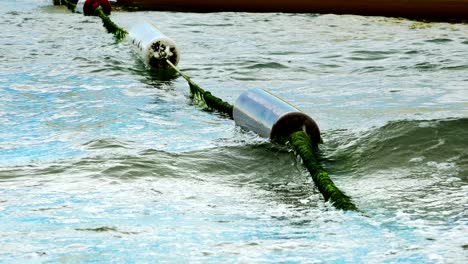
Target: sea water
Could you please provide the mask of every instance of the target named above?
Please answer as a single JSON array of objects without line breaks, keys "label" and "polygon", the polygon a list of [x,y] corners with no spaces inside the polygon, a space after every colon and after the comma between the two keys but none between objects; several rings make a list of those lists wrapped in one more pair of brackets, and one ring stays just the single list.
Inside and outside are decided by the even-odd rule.
[{"label": "sea water", "polygon": [[245,90],[255,88],[267,89],[304,111],[316,120],[322,131],[321,162],[337,185],[352,198],[360,212],[342,212],[324,201],[301,162],[287,146],[277,145],[235,126],[234,122],[191,101],[187,82],[175,73],[148,69],[133,51],[130,42],[117,42],[106,32],[99,18],[70,13],[65,7],[52,6],[51,1],[4,0],[0,8],[0,263],[104,262],[110,263],[466,263],[468,259],[468,25],[415,21],[406,19],[344,15],[233,13],[114,12],[110,19],[127,29],[140,19],[149,20],[176,42],[182,53],[179,67],[203,88],[231,103]]}]

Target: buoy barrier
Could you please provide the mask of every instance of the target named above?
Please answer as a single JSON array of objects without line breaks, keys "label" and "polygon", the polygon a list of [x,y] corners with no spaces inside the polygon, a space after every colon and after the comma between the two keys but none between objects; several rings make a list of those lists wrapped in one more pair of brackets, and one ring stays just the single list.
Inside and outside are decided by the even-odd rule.
[{"label": "buoy barrier", "polygon": [[111,12],[111,6],[108,0],[54,0],[54,5],[66,5],[68,9],[74,12],[81,13],[85,15],[91,15],[100,17],[103,25],[109,33],[113,34],[115,39],[120,41],[125,39],[128,33],[126,30],[120,27],[113,22],[108,16]]},{"label": "buoy barrier", "polygon": [[134,46],[136,51],[146,64],[152,67],[164,67],[168,66],[166,60],[170,61],[174,65],[178,64],[180,57],[180,53],[174,41],[161,32],[153,25],[147,22],[141,22],[134,25],[129,32],[129,37]]},{"label": "buoy barrier", "polygon": [[[148,65],[159,67],[168,65],[177,72],[188,82],[192,98],[201,101],[210,109],[225,114],[240,126],[279,143],[289,143],[302,159],[305,166],[311,175],[314,182],[326,201],[330,201],[332,205],[338,209],[356,211],[357,207],[352,203],[351,199],[340,190],[333,182],[327,173],[317,160],[316,155],[321,138],[319,128],[313,119],[295,107],[285,101],[265,90],[259,89],[248,90],[240,95],[233,106],[228,103],[206,91],[196,84],[192,79],[177,68],[180,54],[174,42],[149,23],[139,23],[132,28],[130,36],[140,55]],[[127,32],[116,25],[107,17],[105,9],[100,5],[91,5],[93,9],[92,14],[100,17],[106,29],[117,37],[125,38]],[[83,15],[91,14],[85,6],[87,2],[98,3],[108,0],[81,0],[74,2],[70,0],[54,0],[54,4],[66,4],[68,8],[75,12],[78,4],[82,5]]]}]

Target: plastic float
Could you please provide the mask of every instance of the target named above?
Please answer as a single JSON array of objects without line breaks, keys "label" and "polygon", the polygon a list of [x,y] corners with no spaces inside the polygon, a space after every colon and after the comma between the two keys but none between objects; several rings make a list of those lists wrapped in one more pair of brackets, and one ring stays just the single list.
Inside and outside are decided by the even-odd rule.
[{"label": "plastic float", "polygon": [[302,13],[322,13],[368,15],[398,17],[417,18],[440,19],[457,19],[468,20],[468,0],[357,0],[290,0],[286,1],[278,0],[223,0],[225,1],[214,0],[117,0],[118,5],[134,10],[186,11],[197,12],[236,11],[259,12],[279,12]]},{"label": "plastic float", "polygon": [[155,67],[167,66],[166,59],[175,65],[177,65],[180,57],[180,53],[174,41],[166,36],[158,30],[155,26],[148,22],[141,22],[134,25],[129,31],[129,35],[128,35],[138,54],[147,65]]},{"label": "plastic float", "polygon": [[237,125],[251,131],[255,132],[262,137],[269,138],[274,141],[280,142],[284,142],[291,133],[298,131],[303,131],[317,144],[321,142],[320,132],[319,128],[314,120],[306,114],[297,108],[269,92],[262,89],[252,89],[244,92],[239,96],[235,102],[233,109],[233,118]]}]

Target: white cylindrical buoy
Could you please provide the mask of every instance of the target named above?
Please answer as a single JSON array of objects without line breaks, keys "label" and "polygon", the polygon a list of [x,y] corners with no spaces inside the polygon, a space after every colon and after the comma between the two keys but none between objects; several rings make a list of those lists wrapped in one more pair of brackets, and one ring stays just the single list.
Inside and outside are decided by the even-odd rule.
[{"label": "white cylindrical buoy", "polygon": [[291,133],[302,130],[307,133],[313,142],[317,144],[321,142],[320,131],[315,121],[310,117],[295,107],[265,90],[261,89],[253,89],[242,93],[235,102],[233,110],[233,117],[237,125],[251,131],[255,132],[261,136],[275,140],[283,140],[288,137]]},{"label": "white cylindrical buoy", "polygon": [[166,59],[167,59],[175,65],[177,65],[180,57],[180,53],[173,40],[172,40],[166,36],[150,23],[146,22],[142,22],[133,26],[129,32],[129,36],[137,52],[146,64],[153,67],[167,66]]}]

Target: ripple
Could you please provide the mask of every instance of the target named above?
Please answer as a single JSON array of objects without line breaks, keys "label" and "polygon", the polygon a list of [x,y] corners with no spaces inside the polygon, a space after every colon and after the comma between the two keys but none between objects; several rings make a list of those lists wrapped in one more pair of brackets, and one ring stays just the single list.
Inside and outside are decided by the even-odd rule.
[{"label": "ripple", "polygon": [[439,65],[433,63],[427,62],[421,62],[423,63],[418,63],[414,65],[414,68],[423,71],[434,71],[438,69],[439,67]]},{"label": "ripple", "polygon": [[99,226],[101,227],[91,228],[75,228],[76,231],[81,231],[94,232],[98,233],[109,232],[120,233],[126,235],[134,235],[138,234],[138,232],[122,231],[121,232],[118,228],[111,226],[112,227],[104,226]]},{"label": "ripple", "polygon": [[397,53],[396,51],[373,51],[361,50],[359,51],[353,51],[352,54],[357,55],[359,56],[355,56],[349,57],[350,60],[361,61],[371,61],[387,59],[389,56],[386,55],[391,55]]},{"label": "ripple", "polygon": [[126,149],[128,148],[127,144],[118,140],[114,139],[96,139],[98,140],[93,140],[85,143],[84,145],[82,146],[92,150],[99,149]]},{"label": "ripple", "polygon": [[441,44],[448,43],[453,41],[452,39],[442,38],[437,38],[433,39],[425,40],[425,42],[432,43]]},{"label": "ripple", "polygon": [[243,68],[250,69],[283,69],[288,68],[288,67],[280,63],[274,62],[267,62],[265,63],[258,63],[248,66],[247,66]]},{"label": "ripple", "polygon": [[467,70],[468,68],[468,64],[464,65],[450,66],[441,67],[442,70]]},{"label": "ripple", "polygon": [[412,50],[404,52],[404,54],[412,55],[413,54],[419,54],[422,52],[418,50]]},{"label": "ripple", "polygon": [[377,72],[385,71],[389,70],[385,67],[379,66],[368,66],[361,69],[356,70],[353,72],[366,73],[370,73]]}]

